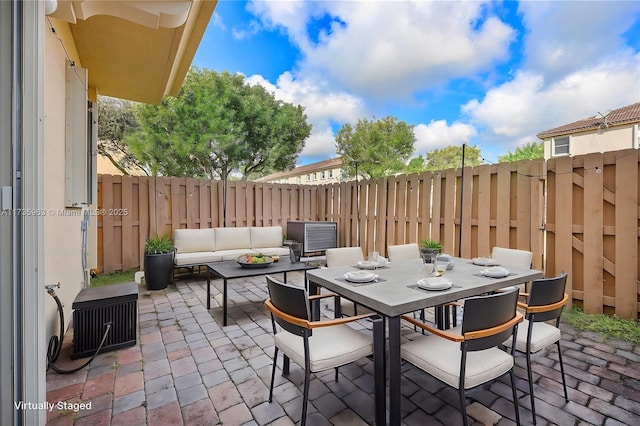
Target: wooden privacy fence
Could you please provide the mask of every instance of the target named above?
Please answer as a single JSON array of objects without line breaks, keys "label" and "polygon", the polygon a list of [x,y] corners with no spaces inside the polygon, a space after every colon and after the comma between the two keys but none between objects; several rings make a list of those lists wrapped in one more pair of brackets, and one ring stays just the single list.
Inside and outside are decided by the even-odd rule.
[{"label": "wooden privacy fence", "polygon": [[226,210],[224,200],[225,182],[187,178],[143,177],[100,175],[98,183],[99,209],[106,214],[98,216],[98,261],[102,272],[141,268],[145,241],[150,235],[171,234],[178,228],[191,228],[282,225],[284,233],[289,220],[333,221],[338,223],[339,246],[361,246],[366,254],[374,248],[384,254],[388,245],[415,242],[428,238],[442,241],[445,252],[464,257],[488,256],[493,246],[524,249],[534,252],[533,268],[545,269],[547,277],[568,271],[568,293],[590,313],[603,312],[636,319],[639,308],[638,260],[639,240],[639,158],[637,149],[576,157],[506,163],[382,178],[316,186],[234,181],[226,182]]}]

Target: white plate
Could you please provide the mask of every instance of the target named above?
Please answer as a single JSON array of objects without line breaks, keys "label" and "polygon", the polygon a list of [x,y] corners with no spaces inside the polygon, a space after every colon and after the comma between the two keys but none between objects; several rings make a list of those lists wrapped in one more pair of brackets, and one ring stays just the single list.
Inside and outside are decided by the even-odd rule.
[{"label": "white plate", "polygon": [[472,264],[473,263],[480,266],[495,266],[499,265],[498,261],[495,261],[497,260],[490,258],[481,257],[477,258],[473,258],[472,260]]},{"label": "white plate", "polygon": [[351,272],[347,272],[343,277],[348,281],[360,283],[374,281],[377,277],[377,275],[370,272],[364,271],[355,271]]},{"label": "white plate", "polygon": [[428,278],[420,279],[417,283],[418,287],[423,289],[430,290],[444,290],[448,289],[452,287],[452,282],[447,279],[439,277]]},{"label": "white plate", "polygon": [[488,268],[481,271],[482,275],[494,278],[498,278],[505,277],[509,274],[508,270],[502,267],[490,267],[492,268]]}]

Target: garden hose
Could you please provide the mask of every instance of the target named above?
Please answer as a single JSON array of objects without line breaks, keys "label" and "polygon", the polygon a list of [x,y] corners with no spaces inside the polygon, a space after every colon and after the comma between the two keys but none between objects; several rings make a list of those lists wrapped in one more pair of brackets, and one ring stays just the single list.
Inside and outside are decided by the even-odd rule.
[{"label": "garden hose", "polygon": [[95,352],[87,362],[79,366],[69,370],[65,370],[58,367],[55,364],[60,354],[64,337],[64,316],[62,304],[55,292],[54,287],[59,287],[59,284],[55,285],[50,285],[46,286],[47,293],[54,298],[55,302],[56,302],[59,315],[59,321],[60,327],[59,336],[54,335],[50,338],[47,350],[47,372],[50,368],[60,374],[70,374],[78,371],[84,368],[90,364],[101,350],[111,329],[112,323],[110,322],[105,323],[105,331],[98,347]]}]

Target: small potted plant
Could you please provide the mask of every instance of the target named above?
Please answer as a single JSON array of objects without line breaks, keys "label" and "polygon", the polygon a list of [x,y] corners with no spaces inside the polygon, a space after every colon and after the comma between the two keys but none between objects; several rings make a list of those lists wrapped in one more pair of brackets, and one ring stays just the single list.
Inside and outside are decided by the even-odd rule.
[{"label": "small potted plant", "polygon": [[144,268],[146,285],[149,290],[161,290],[166,288],[171,278],[174,260],[174,246],[172,241],[168,235],[151,237],[146,241],[145,245]]},{"label": "small potted plant", "polygon": [[442,249],[442,245],[440,242],[430,239],[424,239],[420,244],[420,250],[422,255],[426,262],[431,263],[435,262],[436,255],[440,253]]}]

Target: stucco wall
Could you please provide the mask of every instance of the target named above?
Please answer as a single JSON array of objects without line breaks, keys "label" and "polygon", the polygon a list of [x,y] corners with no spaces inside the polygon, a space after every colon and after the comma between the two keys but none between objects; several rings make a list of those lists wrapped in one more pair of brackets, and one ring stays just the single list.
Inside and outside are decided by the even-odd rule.
[{"label": "stucco wall", "polygon": [[[605,128],[600,135],[595,131],[586,132],[574,134],[570,136],[570,155],[574,156],[597,152],[601,152],[614,151],[624,149],[635,148],[634,143],[634,134],[633,130],[635,124]],[[552,140],[544,141],[544,158],[548,159],[552,157]]]},{"label": "stucco wall", "polygon": [[[82,287],[83,276],[82,263],[82,233],[81,229],[82,213],[81,209],[65,209],[65,88],[66,50],[73,60],[80,65],[67,24],[53,19],[56,30],[56,34],[48,30],[45,39],[44,88],[44,186],[43,190],[45,215],[44,220],[44,276],[45,284],[60,282],[61,287],[56,291],[64,306],[65,326],[69,325],[73,300]],[[47,296],[45,300],[46,338],[58,332],[56,305],[52,298]],[[63,41],[64,50],[58,36]]]}]

